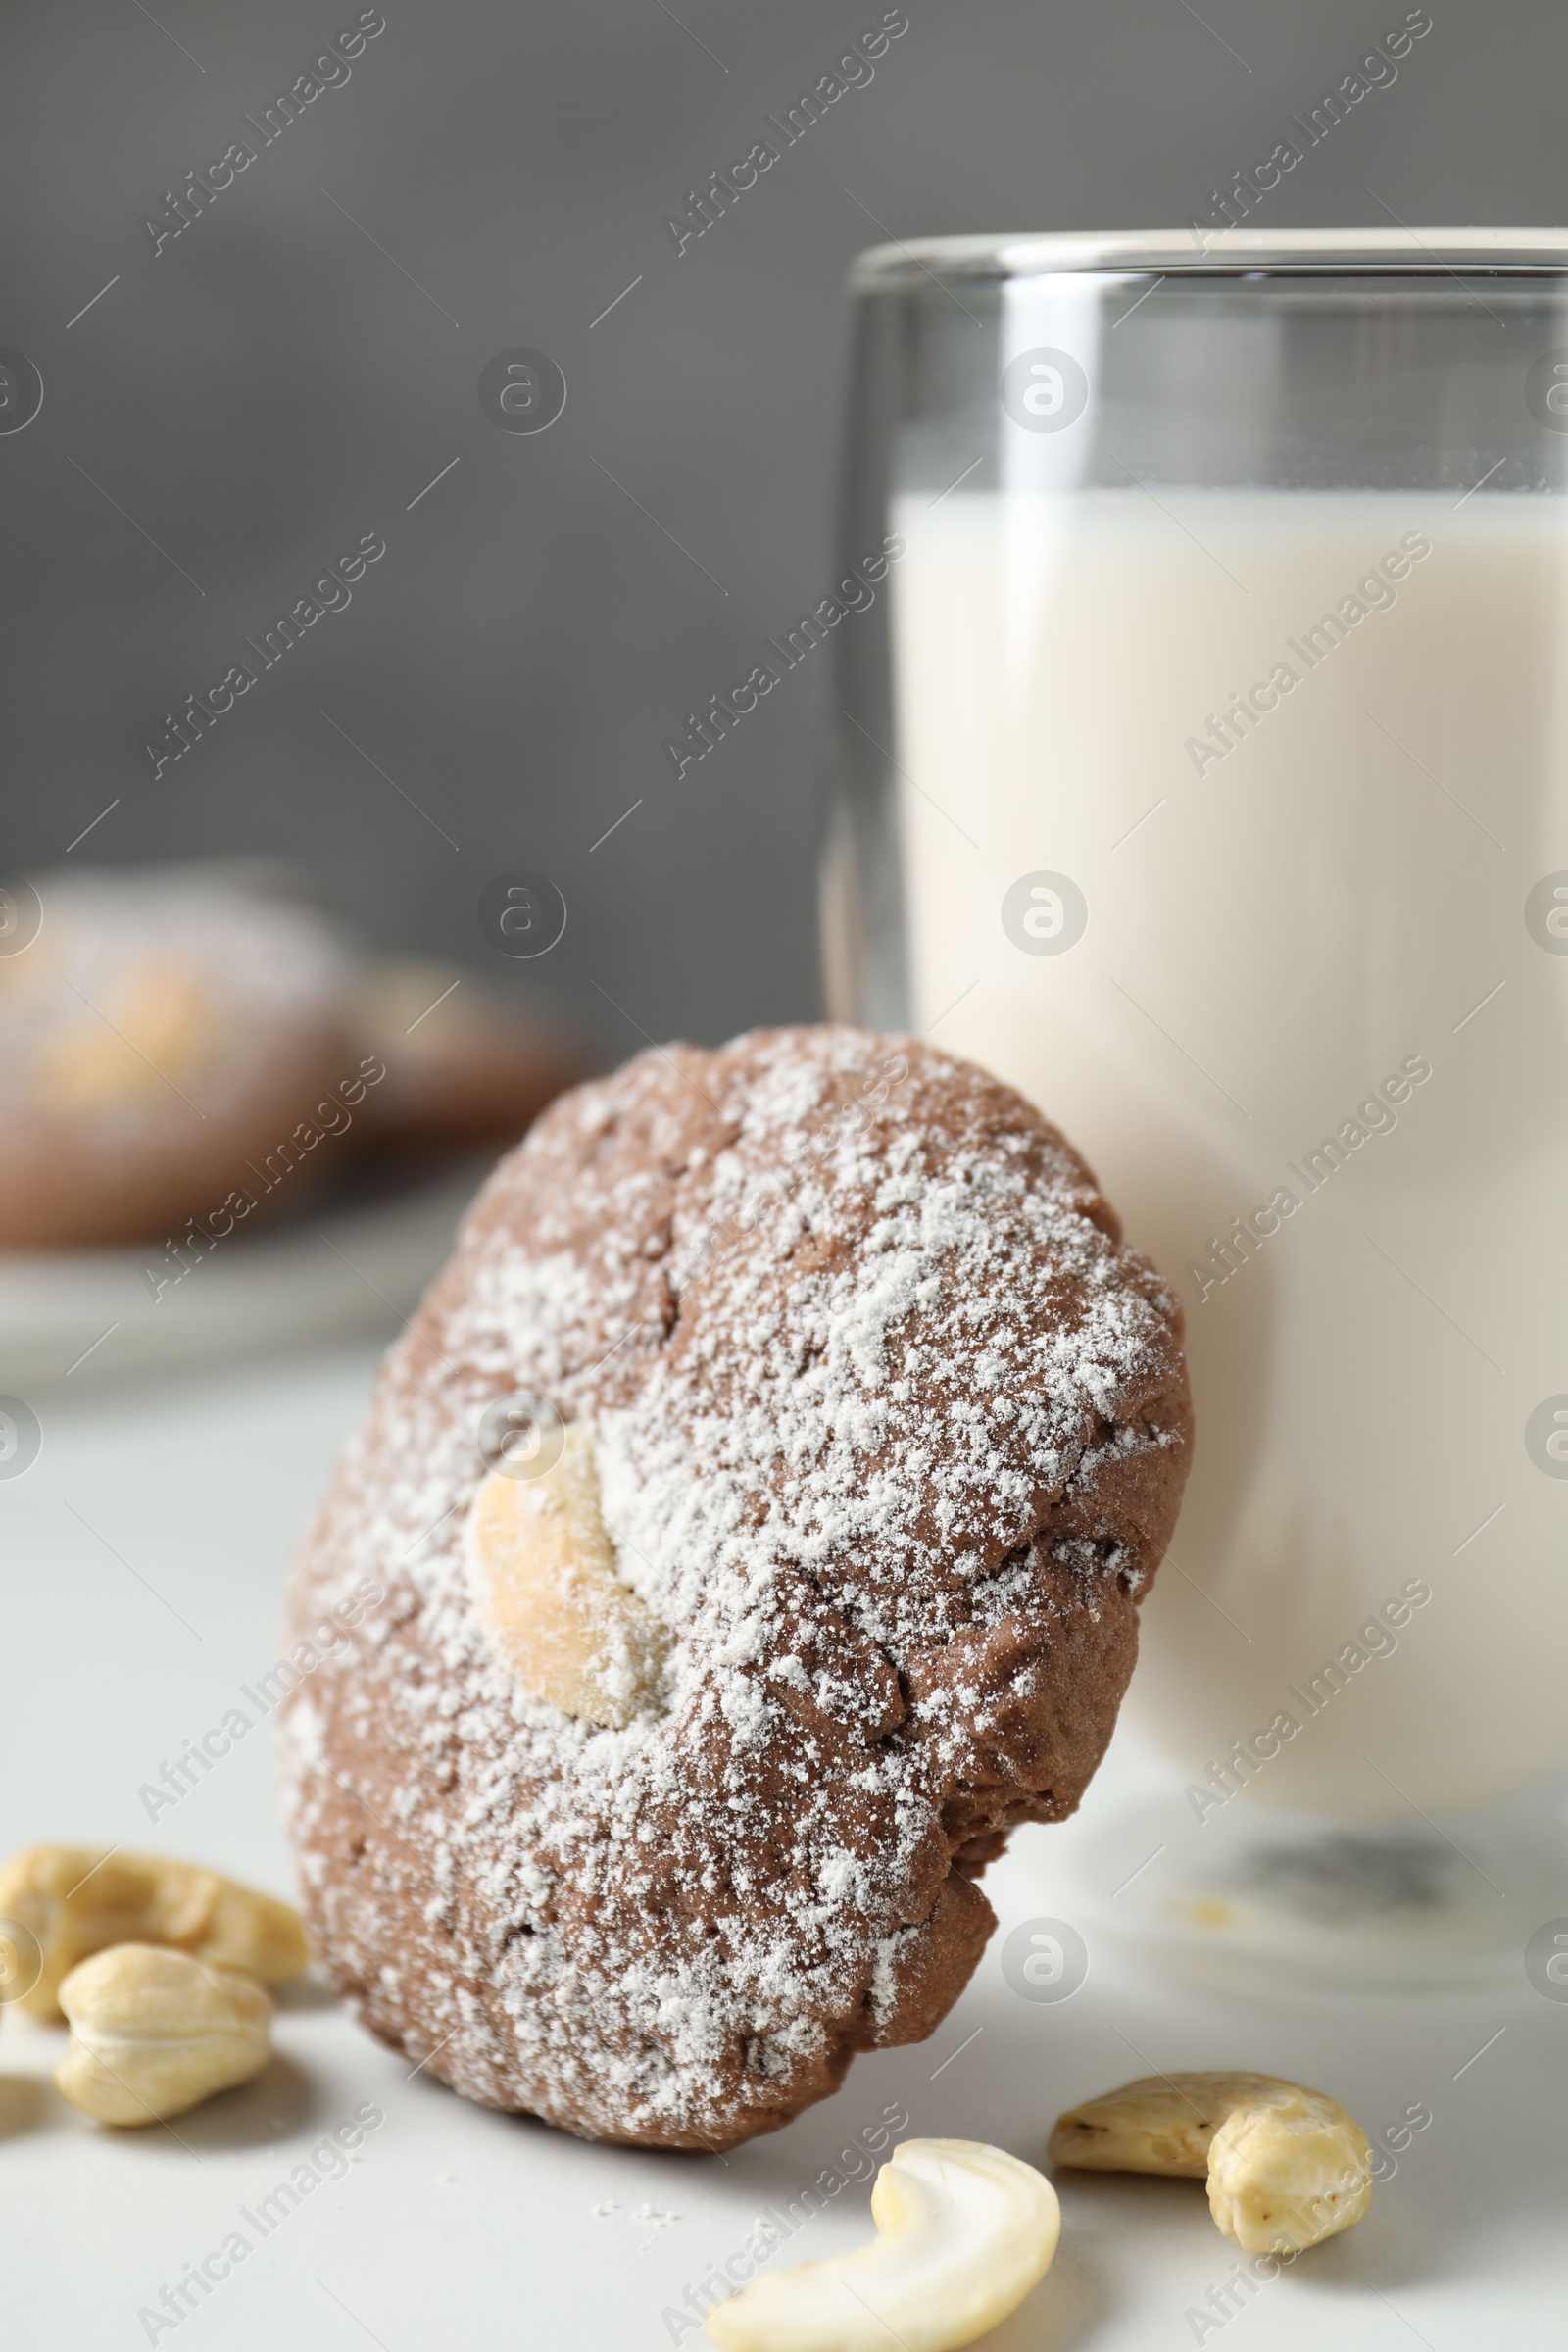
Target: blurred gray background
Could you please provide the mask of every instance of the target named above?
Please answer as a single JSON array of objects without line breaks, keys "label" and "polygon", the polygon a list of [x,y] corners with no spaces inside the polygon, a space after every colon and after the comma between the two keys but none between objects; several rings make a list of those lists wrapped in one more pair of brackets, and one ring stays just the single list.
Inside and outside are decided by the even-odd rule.
[{"label": "blurred gray background", "polygon": [[[891,234],[1184,224],[1406,14],[1366,1],[1127,0],[907,0],[908,31],[712,229],[678,255],[662,222],[884,15],[881,6],[643,0],[384,0],[385,30],[156,257],[141,220],[213,160],[361,14],[354,0],[284,0],[245,12],[207,0],[9,0],[0,36],[5,276],[0,338],[42,371],[46,398],[33,424],[0,440],[8,659],[0,862],[38,874],[57,864],[246,852],[286,855],[379,945],[448,955],[570,1014],[616,1059],[650,1035],[703,1038],[815,1011],[816,736],[827,666],[792,673],[735,736],[677,784],[660,746],[691,707],[747,672],[757,645],[828,589],[847,321],[841,282],[853,253]],[[1547,6],[1433,3],[1433,30],[1270,199],[1268,225],[1560,221],[1568,19]],[[387,553],[187,756],[155,780],[140,743],[368,530]],[[571,907],[566,937],[537,965],[507,964],[481,942],[475,903],[493,875],[525,866],[553,876]],[[537,436],[498,430],[476,397],[484,363],[514,346],[547,351],[570,388],[560,420]]]}]

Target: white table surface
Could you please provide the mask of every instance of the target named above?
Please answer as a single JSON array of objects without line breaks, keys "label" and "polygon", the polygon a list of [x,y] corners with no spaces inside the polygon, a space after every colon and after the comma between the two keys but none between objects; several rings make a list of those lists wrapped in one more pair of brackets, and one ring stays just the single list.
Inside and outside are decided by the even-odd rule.
[{"label": "white table surface", "polygon": [[[106,2352],[148,2342],[228,2352],[440,2352],[514,2344],[622,2352],[710,2339],[665,2318],[710,2268],[740,2249],[760,2206],[795,2198],[890,2101],[907,2109],[912,2133],[991,2139],[1036,2162],[1059,2108],[1154,2066],[1249,2065],[1332,2088],[1374,2132],[1415,2101],[1433,2111],[1358,2230],[1311,2253],[1208,2330],[1192,2318],[1240,2258],[1212,2227],[1200,2184],[1061,2175],[1062,2247],[1048,2278],[987,2345],[995,2352],[1151,2352],[1180,2345],[1446,2352],[1481,2344],[1543,2352],[1568,2338],[1568,2009],[1530,1991],[1349,1997],[1170,1983],[1111,1943],[1093,1943],[1089,1979],[1068,2002],[1045,2006],[1015,1997],[1002,1976],[999,1935],[962,2001],[927,2045],[858,2059],[837,2098],[726,2160],[592,2148],[535,2123],[474,2108],[372,2042],[323,1989],[284,1996],[275,2061],[258,2081],[165,2128],[117,2134],[72,2112],[49,2082],[64,2037],[10,2009],[0,2025],[0,2300],[10,2343]],[[170,1849],[284,1891],[290,1884],[265,1730],[255,1733],[152,1829],[137,1789],[274,1660],[282,1564],[368,1390],[373,1357],[347,1350],[37,1401],[45,1444],[26,1475],[0,1484],[6,1666],[0,1827],[5,1849],[42,1838]],[[1121,1740],[1073,1825],[1026,1832],[985,1883],[1003,1928],[1059,1910],[1066,1863],[1115,1808],[1169,1775]],[[264,2237],[240,2219],[365,2100],[384,2112],[341,2178],[325,2180]],[[179,2324],[151,2333],[140,2311],[238,2229],[252,2250]],[[785,2263],[840,2252],[869,2233],[865,2181],[848,2186],[777,2258]]]}]

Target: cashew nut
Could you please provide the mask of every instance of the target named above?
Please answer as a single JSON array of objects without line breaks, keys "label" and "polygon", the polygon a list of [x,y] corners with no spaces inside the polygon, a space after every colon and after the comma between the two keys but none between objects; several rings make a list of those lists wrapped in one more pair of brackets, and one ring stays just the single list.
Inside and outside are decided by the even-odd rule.
[{"label": "cashew nut", "polygon": [[182,958],[144,957],[128,967],[111,996],[109,1011],[55,1026],[39,1043],[32,1061],[34,1092],[49,1108],[68,1116],[90,1116],[137,1102],[171,1082],[170,1069],[183,1072],[209,1055],[220,1032],[202,975]]},{"label": "cashew nut", "polygon": [[667,1644],[662,1630],[637,1594],[617,1576],[613,1543],[602,1519],[592,1440],[575,1425],[565,1431],[563,1452],[550,1470],[528,1480],[497,1469],[478,1491],[465,1528],[464,1547],[473,1603],[496,1650],[528,1692],[597,1726],[623,1728],[645,1707],[656,1686]]},{"label": "cashew nut", "polygon": [[1364,2132],[1344,2107],[1324,2093],[1273,2077],[1249,2072],[1200,2072],[1142,2079],[1061,2114],[1051,2137],[1050,2156],[1061,2165],[1101,2171],[1127,2171],[1204,2178],[1215,2225],[1248,2253],[1299,2251],[1356,2224],[1368,2209],[1372,2182],[1370,2143]]},{"label": "cashew nut", "polygon": [[259,1984],[236,1971],[208,1966],[178,1950],[127,1942],[97,1953],[73,1970],[61,1987],[61,2003],[73,2031],[66,2056],[54,2078],[64,2096],[80,2111],[104,2123],[132,2128],[171,2118],[257,2074],[270,2055],[270,2001]]},{"label": "cashew nut", "polygon": [[45,2020],[59,2018],[61,1983],[79,1960],[110,1945],[135,1941],[174,1947],[208,1962],[241,1968],[273,1984],[300,1974],[309,1958],[300,1918],[290,1906],[208,1870],[168,1857],[139,1856],[109,1849],[44,1843],[16,1854],[0,1873],[0,1920],[13,1920],[29,1933],[39,1947],[42,1968],[31,1990],[19,1996],[24,2007]]},{"label": "cashew nut", "polygon": [[1059,2205],[1050,2182],[1038,2171],[995,2147],[959,2139],[914,2139],[902,2144],[878,2174],[870,2199],[877,2240],[837,2259],[762,2276],[707,2315],[708,2328],[725,2352],[883,2352],[900,2343],[906,2352],[952,2352],[996,2327],[1017,2307],[1050,2267],[1059,2235]]}]

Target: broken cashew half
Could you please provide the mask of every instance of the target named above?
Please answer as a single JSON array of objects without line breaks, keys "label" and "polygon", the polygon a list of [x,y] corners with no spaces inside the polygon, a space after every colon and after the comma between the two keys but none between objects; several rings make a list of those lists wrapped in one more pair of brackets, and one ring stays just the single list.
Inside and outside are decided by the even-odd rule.
[{"label": "broken cashew half", "polygon": [[1342,2105],[1325,2094],[1281,2079],[1254,2073],[1199,2071],[1141,2079],[1060,2115],[1049,2144],[1053,2161],[1080,2169],[1138,2172],[1206,2179],[1210,2211],[1220,2230],[1250,2254],[1299,2251],[1358,2223],[1368,2209],[1372,2180],[1370,2144],[1365,2132]]},{"label": "broken cashew half", "polygon": [[870,2205],[878,2232],[875,2242],[837,2259],[763,2276],[708,2314],[707,2328],[725,2352],[883,2352],[901,2342],[907,2352],[952,2352],[995,2328],[1017,2307],[1050,2267],[1059,2235],[1059,2205],[1050,2182],[1032,2167],[994,2147],[962,2139],[915,2139],[901,2145],[877,2175]]},{"label": "broken cashew half", "polygon": [[493,1647],[529,1693],[596,1726],[622,1729],[650,1704],[668,1645],[662,1629],[638,1595],[616,1574],[614,1544],[603,1521],[593,1443],[584,1429],[567,1427],[561,1455],[549,1470],[529,1480],[496,1470],[478,1490],[465,1527],[464,1548],[471,1597]]}]

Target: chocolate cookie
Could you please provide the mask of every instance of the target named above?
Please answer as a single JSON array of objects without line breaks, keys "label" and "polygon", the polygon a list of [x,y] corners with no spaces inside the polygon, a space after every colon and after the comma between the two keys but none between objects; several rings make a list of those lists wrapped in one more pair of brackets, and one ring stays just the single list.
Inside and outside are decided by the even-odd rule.
[{"label": "chocolate cookie", "polygon": [[[1171,1532],[1191,1449],[1180,1311],[1060,1135],[1010,1089],[919,1042],[822,1027],[748,1035],[722,1051],[660,1050],[560,1100],[491,1177],[409,1334],[394,1348],[293,1574],[290,1634],[299,1637],[282,1742],[311,1940],[372,2031],[470,2097],[612,2141],[715,2149],[774,2128],[837,2086],[855,2050],[924,2037],[956,1999],[996,1923],[974,1880],[1016,1824],[1070,1814],[1104,1749],[1136,1652],[1137,1608]],[[323,1654],[310,1630],[352,1593],[378,1595]]]},{"label": "chocolate cookie", "polygon": [[472,974],[427,962],[390,960],[371,963],[361,973],[348,1009],[348,1031],[357,1043],[370,1047],[385,1066],[386,1078],[367,1100],[367,1135],[371,1144],[413,1152],[466,1148],[515,1140],[550,1100],[586,1074],[585,1058],[563,1032],[501,998]]},{"label": "chocolate cookie", "polygon": [[[296,1130],[344,1072],[340,1006],[350,965],[327,922],[306,907],[220,870],[198,867],[56,874],[40,883],[41,928],[20,951],[0,955],[0,1248],[81,1247],[155,1240],[214,1214],[235,1189],[257,1207]],[[302,1165],[286,1190],[290,1200],[307,1190],[318,1169]]]}]

